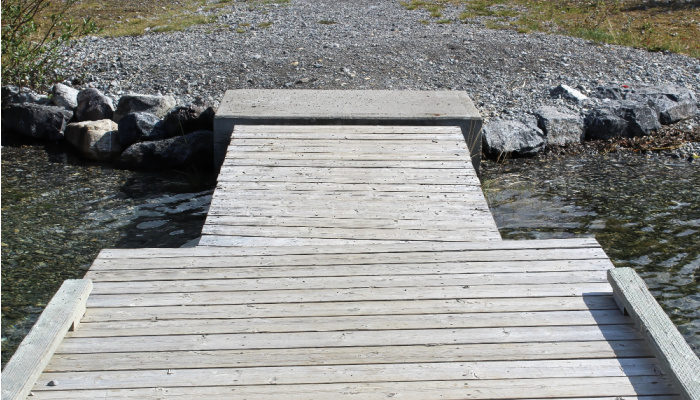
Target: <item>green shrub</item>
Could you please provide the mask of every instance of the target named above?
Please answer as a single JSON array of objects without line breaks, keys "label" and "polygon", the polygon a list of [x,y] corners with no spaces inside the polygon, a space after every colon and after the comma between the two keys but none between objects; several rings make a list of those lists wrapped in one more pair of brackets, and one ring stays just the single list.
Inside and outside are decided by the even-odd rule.
[{"label": "green shrub", "polygon": [[68,16],[69,8],[79,0],[2,0],[2,83],[37,88],[43,88],[59,79],[57,70],[60,48],[76,37],[96,32],[96,25],[89,19],[81,19],[78,23]]}]

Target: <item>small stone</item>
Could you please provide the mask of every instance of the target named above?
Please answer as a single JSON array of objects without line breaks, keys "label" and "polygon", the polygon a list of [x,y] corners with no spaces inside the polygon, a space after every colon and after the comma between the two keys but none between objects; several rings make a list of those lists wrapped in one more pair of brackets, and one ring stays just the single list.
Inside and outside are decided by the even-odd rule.
[{"label": "small stone", "polygon": [[54,387],[54,386],[58,386],[58,381],[56,380],[52,380],[47,383],[47,386]]}]

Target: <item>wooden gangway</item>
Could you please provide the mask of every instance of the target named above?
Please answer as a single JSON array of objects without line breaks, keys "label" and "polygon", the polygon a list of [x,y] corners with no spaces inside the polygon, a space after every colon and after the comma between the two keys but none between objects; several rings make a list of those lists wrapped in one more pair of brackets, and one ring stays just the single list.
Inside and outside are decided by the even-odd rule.
[{"label": "wooden gangway", "polygon": [[501,241],[471,163],[462,130],[448,127],[355,125],[235,126],[199,246],[194,248],[102,250],[83,280],[66,282],[3,372],[3,399],[23,398],[31,391],[31,399],[444,399],[698,399],[700,363],[637,276],[630,269],[615,269],[595,239]]}]

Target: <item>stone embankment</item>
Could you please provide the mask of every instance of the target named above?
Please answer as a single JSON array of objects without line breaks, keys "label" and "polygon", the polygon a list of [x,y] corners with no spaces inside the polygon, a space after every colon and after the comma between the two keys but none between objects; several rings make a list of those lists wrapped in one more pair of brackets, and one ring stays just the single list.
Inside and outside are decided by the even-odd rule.
[{"label": "stone embankment", "polygon": [[2,125],[3,141],[21,136],[41,141],[57,142],[64,141],[69,144],[83,157],[89,160],[114,163],[122,167],[144,169],[180,168],[191,165],[208,168],[212,165],[213,131],[214,108],[192,104],[178,107],[173,96],[132,94],[121,96],[115,108],[113,99],[94,88],[77,89],[62,83],[56,83],[48,95],[41,95],[25,88],[6,86],[2,88]]}]

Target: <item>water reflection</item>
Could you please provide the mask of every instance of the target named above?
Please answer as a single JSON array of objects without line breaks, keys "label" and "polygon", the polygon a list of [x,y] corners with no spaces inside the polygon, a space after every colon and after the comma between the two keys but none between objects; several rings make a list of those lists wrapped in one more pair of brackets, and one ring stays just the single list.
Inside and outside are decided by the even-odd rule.
[{"label": "water reflection", "polygon": [[510,239],[562,238],[594,235],[617,267],[633,267],[641,276],[696,352],[700,352],[700,296],[698,288],[698,272],[700,268],[700,203],[700,164],[671,159],[613,154],[543,161],[533,160],[512,160],[504,165],[486,163],[482,168],[485,193],[503,238]]},{"label": "water reflection", "polygon": [[65,151],[32,146],[2,147],[2,362],[5,363],[63,280],[82,277],[99,251],[105,248],[178,247],[198,239],[211,200],[210,177],[195,173],[173,173],[169,175],[119,170],[103,166],[81,163]]}]

